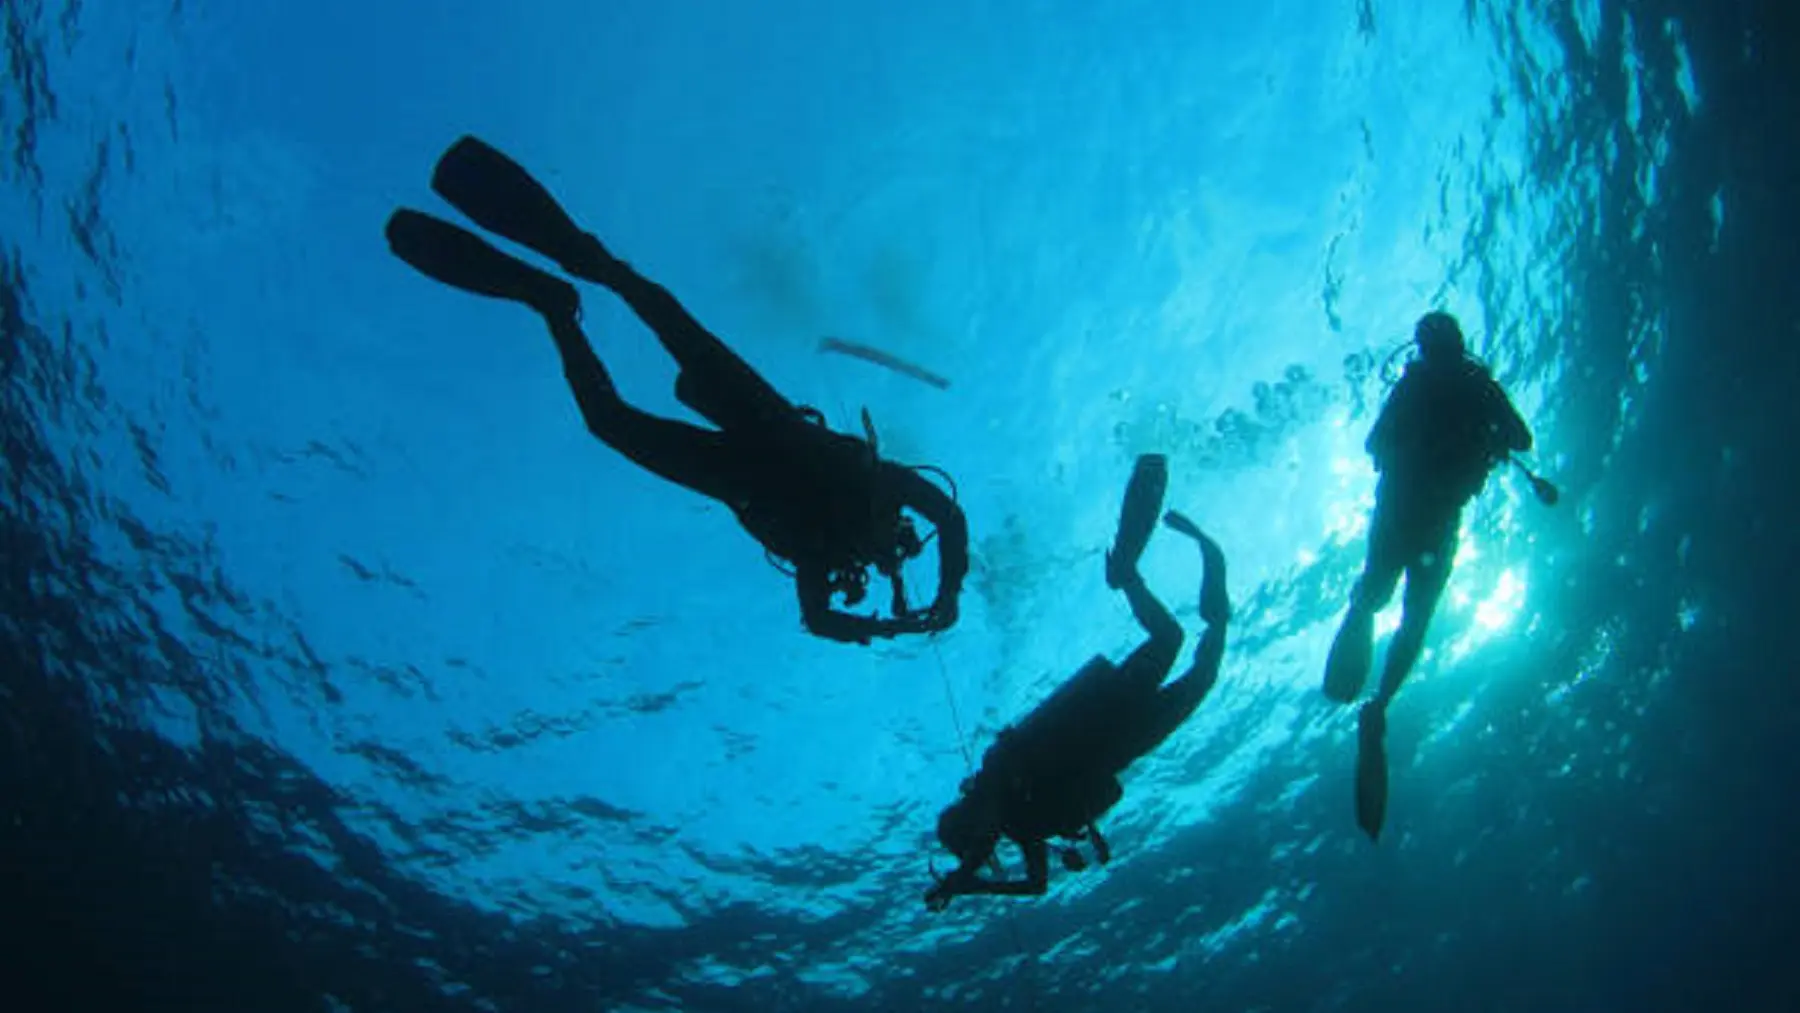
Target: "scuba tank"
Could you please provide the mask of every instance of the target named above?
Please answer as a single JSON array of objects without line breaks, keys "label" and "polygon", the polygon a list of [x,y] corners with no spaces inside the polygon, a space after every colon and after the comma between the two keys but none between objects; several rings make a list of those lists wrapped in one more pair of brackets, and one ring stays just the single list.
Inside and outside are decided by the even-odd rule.
[{"label": "scuba tank", "polygon": [[[898,505],[884,502],[876,487],[875,474],[882,466],[878,432],[868,407],[860,408],[862,439],[832,430],[823,412],[814,406],[802,405],[796,408],[799,419],[824,431],[821,435],[827,443],[820,449],[830,460],[826,466],[834,470],[843,463],[853,472],[860,472],[852,482],[869,490],[867,501],[844,508],[864,515],[865,520],[858,530],[846,533],[849,541],[860,544],[850,553],[858,558],[846,562],[830,575],[833,592],[842,593],[851,606],[863,601],[869,579],[867,568],[872,565],[885,575],[894,578],[905,561],[923,554],[938,534],[934,531],[921,539],[911,520],[901,513]],[[953,503],[960,493],[952,477],[934,465],[893,464],[939,479]],[[890,510],[897,514],[889,543],[873,547],[865,543],[883,526],[883,513]],[[892,607],[894,616],[902,618],[912,615],[901,581],[895,580]],[[794,575],[792,566],[765,547],[765,558],[776,570],[790,577]],[[841,487],[845,481],[834,478],[831,483]]]}]

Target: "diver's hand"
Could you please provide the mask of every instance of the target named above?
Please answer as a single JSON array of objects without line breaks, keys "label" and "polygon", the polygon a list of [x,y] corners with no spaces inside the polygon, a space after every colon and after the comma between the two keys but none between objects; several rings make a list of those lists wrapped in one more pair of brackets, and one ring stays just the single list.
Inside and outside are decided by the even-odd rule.
[{"label": "diver's hand", "polygon": [[924,901],[927,909],[933,913],[939,913],[946,909],[951,900],[957,895],[958,891],[952,877],[939,877],[934,874],[935,884],[933,888],[925,894]]},{"label": "diver's hand", "polygon": [[929,632],[930,628],[927,612],[911,612],[894,618],[879,620],[882,637],[892,639],[902,635]]},{"label": "diver's hand", "polygon": [[1110,846],[1095,824],[1091,824],[1087,827],[1089,838],[1095,849],[1097,861],[1103,866],[1109,863],[1111,858]]},{"label": "diver's hand", "polygon": [[935,603],[927,609],[909,612],[885,622],[893,634],[910,633],[929,633],[943,631],[954,625],[959,615],[956,603],[953,600],[945,603]]},{"label": "diver's hand", "polygon": [[931,872],[935,885],[924,897],[927,908],[934,913],[943,911],[954,897],[968,893],[970,889],[979,883],[979,877],[974,869],[960,866],[941,876],[932,867]]},{"label": "diver's hand", "polygon": [[927,630],[938,631],[946,630],[955,624],[959,617],[959,607],[956,599],[952,598],[941,602],[935,602],[925,614],[925,625]]}]

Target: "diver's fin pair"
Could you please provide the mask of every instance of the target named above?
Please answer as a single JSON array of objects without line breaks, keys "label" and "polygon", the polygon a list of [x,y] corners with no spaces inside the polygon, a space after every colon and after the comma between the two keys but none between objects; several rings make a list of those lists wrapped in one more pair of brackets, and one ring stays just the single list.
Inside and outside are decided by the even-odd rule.
[{"label": "diver's fin pair", "polygon": [[1372,841],[1378,841],[1385,819],[1388,795],[1388,771],[1385,750],[1385,711],[1379,703],[1372,702],[1365,705],[1359,716],[1355,795],[1356,816],[1358,825]]},{"label": "diver's fin pair", "polygon": [[392,252],[417,270],[435,280],[473,294],[512,300],[533,307],[548,318],[574,317],[579,305],[579,295],[571,284],[503,252],[466,229],[418,211],[403,208],[390,216],[384,232]]},{"label": "diver's fin pair", "polygon": [[1329,699],[1341,704],[1350,703],[1359,696],[1366,682],[1372,663],[1374,614],[1353,607],[1334,639],[1328,658],[1322,690]]},{"label": "diver's fin pair", "polygon": [[[608,259],[600,243],[581,231],[546,188],[510,157],[476,138],[465,135],[440,157],[432,176],[432,188],[484,229],[524,246],[558,263],[570,274],[595,280]],[[454,224],[414,210],[402,209],[390,217],[385,232],[392,252],[431,278],[475,294],[518,300],[547,313],[573,308],[574,292],[570,285],[497,249],[477,235]]]},{"label": "diver's fin pair", "polygon": [[1118,588],[1126,575],[1136,573],[1140,559],[1160,517],[1168,482],[1167,457],[1161,454],[1146,454],[1138,456],[1126,490],[1114,543],[1107,557],[1106,569],[1108,586]]},{"label": "diver's fin pair", "polygon": [[604,283],[601,273],[613,260],[595,238],[582,231],[544,185],[510,157],[473,136],[464,136],[447,149],[434,168],[431,188],[484,229],[526,247],[559,264],[568,274]]}]

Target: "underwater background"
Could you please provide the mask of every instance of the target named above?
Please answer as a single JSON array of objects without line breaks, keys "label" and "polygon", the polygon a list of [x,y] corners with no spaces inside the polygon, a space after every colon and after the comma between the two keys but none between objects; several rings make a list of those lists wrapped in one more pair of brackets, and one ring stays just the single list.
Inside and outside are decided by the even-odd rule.
[{"label": "underwater background", "polygon": [[[1795,7],[1771,2],[1388,0],[1042,0],[294,3],[5,1],[0,120],[0,599],[0,970],[10,1010],[748,1010],[1797,1010],[1796,682],[1792,450],[1800,347]],[[442,211],[427,187],[432,160],[462,133],[482,135],[538,173],[588,229],[673,292],[785,392],[851,432],[866,406],[891,457],[940,465],[957,479],[975,556],[958,626],[940,637],[847,648],[803,633],[789,586],[725,510],[642,473],[584,431],[541,324],[527,311],[428,283],[387,253],[381,223],[397,204]],[[1139,636],[1100,572],[1133,456],[1170,455],[1170,499],[1223,543],[1237,615],[1218,688],[1182,730],[1127,775],[1106,869],[1056,874],[1044,899],[963,898],[941,915],[924,910],[934,819],[985,744],[1097,651],[1119,657]],[[1354,716],[1318,693],[1326,648],[1361,562],[1375,478],[1360,447],[1411,321],[1433,306],[1455,312],[1537,432],[1535,462],[1564,492],[1547,510],[1516,474],[1496,474],[1475,506],[1425,657],[1389,717],[1394,797],[1379,846],[1353,826]],[[672,362],[615,298],[586,289],[586,326],[628,400],[675,415]],[[1169,537],[1152,542],[1145,575],[1193,632],[1198,567]],[[950,379],[943,390],[819,349],[828,335],[884,348]]]}]

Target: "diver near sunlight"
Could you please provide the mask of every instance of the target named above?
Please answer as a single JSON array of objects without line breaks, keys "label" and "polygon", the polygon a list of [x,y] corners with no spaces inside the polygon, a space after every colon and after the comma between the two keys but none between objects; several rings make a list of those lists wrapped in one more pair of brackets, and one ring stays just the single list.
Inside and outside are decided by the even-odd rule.
[{"label": "diver near sunlight", "polygon": [[[1359,713],[1356,801],[1358,824],[1371,839],[1378,839],[1384,821],[1388,788],[1384,741],[1386,709],[1420,655],[1426,631],[1449,579],[1464,507],[1480,492],[1492,468],[1533,447],[1530,429],[1487,368],[1466,353],[1463,333],[1454,316],[1432,311],[1417,321],[1414,339],[1417,353],[1385,402],[1364,445],[1379,476],[1369,530],[1366,562],[1329,655],[1322,692],[1338,704],[1350,703],[1361,693],[1372,664],[1374,616],[1390,602],[1402,574],[1406,581],[1400,625],[1389,644],[1379,690]],[[1555,487],[1531,475],[1540,499],[1554,503]]]},{"label": "diver near sunlight", "polygon": [[[957,868],[940,878],[924,898],[928,909],[941,912],[956,895],[1042,895],[1047,888],[1049,839],[1072,842],[1058,849],[1066,869],[1080,872],[1088,863],[1076,845],[1089,840],[1101,865],[1110,860],[1110,850],[1095,823],[1124,793],[1117,776],[1131,764],[1156,748],[1193,713],[1214,685],[1222,658],[1230,612],[1223,555],[1218,545],[1183,515],[1170,510],[1163,523],[1197,542],[1204,564],[1198,611],[1206,626],[1189,669],[1171,684],[1163,685],[1183,643],[1183,631],[1165,606],[1152,595],[1139,573],[1138,563],[1154,528],[1167,485],[1166,459],[1158,454],[1138,458],[1127,490],[1113,548],[1106,556],[1106,584],[1122,592],[1148,639],[1117,666],[1101,655],[1093,658],[1021,721],[1001,731],[983,756],[980,769],[961,785],[960,797],[940,814],[937,838],[959,861]],[[991,861],[1003,835],[1023,851],[1027,876],[1021,880],[984,879],[977,871]]]},{"label": "diver near sunlight", "polygon": [[[679,367],[675,396],[718,428],[705,428],[648,414],[623,400],[579,325],[579,295],[572,284],[512,257],[465,229],[417,211],[401,208],[388,221],[385,234],[393,252],[426,276],[475,294],[512,300],[534,308],[547,322],[580,412],[592,434],[642,469],[725,504],[769,555],[792,564],[803,622],[813,635],[866,645],[873,638],[946,630],[957,621],[959,591],[968,569],[966,520],[954,498],[913,468],[880,458],[868,413],[862,415],[866,439],[835,433],[817,410],[793,404],[688,313],[671,294],[610,253],[595,236],[581,230],[546,189],[510,158],[476,138],[464,136],[442,155],[432,176],[433,189],[482,227],[555,261],[568,275],[600,284],[615,292],[655,334]],[[904,511],[910,507],[933,526],[938,547],[938,588],[933,602],[917,611],[907,603],[901,568],[928,546]],[[847,609],[857,607],[867,595],[870,566],[892,583],[891,617],[853,613],[833,605],[840,594]]]}]

